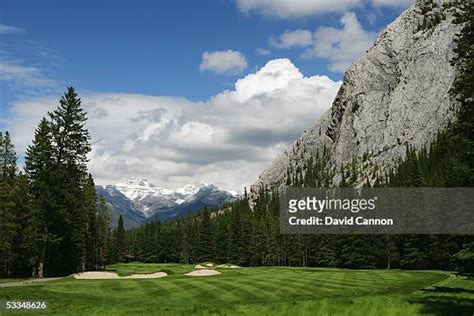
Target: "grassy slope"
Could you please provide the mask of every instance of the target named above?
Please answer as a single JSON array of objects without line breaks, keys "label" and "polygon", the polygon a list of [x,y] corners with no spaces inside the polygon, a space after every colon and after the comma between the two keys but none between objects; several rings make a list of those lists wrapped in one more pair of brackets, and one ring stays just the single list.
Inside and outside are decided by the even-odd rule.
[{"label": "grassy slope", "polygon": [[51,312],[64,315],[80,315],[163,314],[180,315],[198,314],[205,315],[214,314],[289,315],[332,315],[410,315],[424,313],[444,315],[471,315],[474,310],[474,282],[451,276],[442,272],[322,269],[294,268],[260,268],[222,269],[223,274],[210,277],[187,277],[179,273],[189,271],[190,266],[170,265],[146,265],[134,263],[129,265],[117,265],[110,267],[120,274],[166,270],[175,271],[173,275],[161,279],[149,280],[76,280],[69,278],[45,284],[0,289],[0,299],[48,299]]},{"label": "grassy slope", "polygon": [[169,275],[180,274],[184,274],[190,272],[194,270],[193,265],[177,264],[145,264],[138,262],[133,262],[125,264],[122,263],[110,265],[107,268],[108,271],[112,271],[116,272],[119,276],[125,276],[133,274],[148,274],[156,272],[165,272]]}]

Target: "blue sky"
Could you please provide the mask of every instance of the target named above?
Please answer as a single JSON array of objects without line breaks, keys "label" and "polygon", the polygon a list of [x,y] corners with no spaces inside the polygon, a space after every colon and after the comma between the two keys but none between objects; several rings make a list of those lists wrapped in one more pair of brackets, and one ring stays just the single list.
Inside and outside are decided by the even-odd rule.
[{"label": "blue sky", "polygon": [[[355,47],[359,42],[362,51],[387,24],[395,19],[411,1],[351,0],[332,1],[336,5],[328,5],[328,0],[317,1],[305,8],[305,1],[271,0],[206,0],[202,1],[88,0],[0,0],[0,129],[11,128],[12,123],[20,120],[18,108],[22,102],[30,101],[31,107],[37,107],[33,101],[43,102],[45,97],[58,97],[67,85],[72,85],[85,95],[95,96],[109,94],[153,96],[158,97],[173,96],[173,100],[189,101],[189,105],[204,103],[228,90],[237,90],[234,85],[238,79],[255,73],[271,60],[286,58],[306,77],[325,75],[335,82],[341,81],[345,65],[361,53],[344,41],[344,33],[353,32]],[[178,185],[182,180],[168,181],[172,175],[162,177],[158,174],[154,177],[160,182]],[[332,34],[336,34],[340,30],[341,42],[330,43]],[[283,137],[281,141],[267,144],[274,147],[286,145],[287,137]],[[18,140],[20,157],[26,140]],[[204,52],[209,54],[208,64],[204,62]],[[281,35],[289,32],[288,43]],[[348,21],[345,30],[343,20]]]}]

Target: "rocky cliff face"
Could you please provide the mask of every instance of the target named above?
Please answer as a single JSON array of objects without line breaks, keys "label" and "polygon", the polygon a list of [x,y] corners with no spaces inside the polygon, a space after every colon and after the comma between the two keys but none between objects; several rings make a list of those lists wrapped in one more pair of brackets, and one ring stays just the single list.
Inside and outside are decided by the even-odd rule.
[{"label": "rocky cliff face", "polygon": [[323,115],[315,125],[304,133],[299,140],[283,153],[279,155],[269,168],[261,174],[257,183],[251,189],[254,193],[261,184],[269,186],[281,184],[284,180],[285,172],[289,166],[301,166],[303,162],[325,146],[330,149],[331,160],[335,166],[348,163],[355,157],[362,157],[365,153],[371,163],[382,168],[392,165],[397,158],[404,155],[407,143],[417,148],[431,142],[450,120],[455,110],[449,96],[449,91],[455,77],[455,68],[449,63],[453,57],[454,39],[459,29],[453,22],[453,10],[443,6],[441,0],[419,1],[407,10],[384,30],[371,48],[346,71],[342,85],[329,111]]}]

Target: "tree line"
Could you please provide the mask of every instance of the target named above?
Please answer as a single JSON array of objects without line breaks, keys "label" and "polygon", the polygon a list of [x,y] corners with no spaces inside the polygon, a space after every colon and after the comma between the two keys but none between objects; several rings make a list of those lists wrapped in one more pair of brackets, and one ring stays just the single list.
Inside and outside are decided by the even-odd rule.
[{"label": "tree line", "polygon": [[[240,200],[214,210],[205,209],[199,214],[168,223],[153,222],[136,229],[126,232],[123,242],[124,246],[120,260],[124,261],[197,263],[209,261],[220,263],[229,263],[245,266],[303,266],[324,267],[369,268],[435,269],[450,270],[467,266],[459,261],[461,254],[466,257],[466,251],[472,248],[473,237],[469,235],[283,235],[279,233],[279,190],[262,187],[252,208],[246,193]],[[423,185],[436,186],[473,186],[469,179],[473,173],[465,174],[465,169],[456,167],[462,174],[445,173],[447,164],[464,165],[467,161],[453,162],[453,158],[462,153],[456,148],[443,147],[444,141],[451,132],[447,132],[440,135],[429,152],[425,150],[418,153],[409,148],[405,159],[400,160],[399,164],[385,176],[372,181],[372,186],[387,187],[414,187]],[[322,156],[318,159],[310,159],[303,169],[300,176],[288,172],[287,186],[305,187],[305,183],[325,183],[333,172],[323,171],[322,166],[329,162],[327,156]],[[354,176],[350,170],[361,171],[352,167],[344,168],[345,180],[341,180],[338,186],[347,185],[351,179],[360,178],[361,174]]]},{"label": "tree line", "polygon": [[39,123],[36,129],[33,142],[27,149],[24,164],[24,172],[19,172],[15,150],[8,132],[0,136],[0,276],[32,276],[39,277],[68,274],[86,270],[95,270],[105,266],[111,241],[108,207],[104,200],[96,197],[94,181],[87,169],[88,155],[91,149],[89,133],[85,127],[86,114],[81,105],[81,101],[74,89],[69,87],[55,110],[48,113]]}]

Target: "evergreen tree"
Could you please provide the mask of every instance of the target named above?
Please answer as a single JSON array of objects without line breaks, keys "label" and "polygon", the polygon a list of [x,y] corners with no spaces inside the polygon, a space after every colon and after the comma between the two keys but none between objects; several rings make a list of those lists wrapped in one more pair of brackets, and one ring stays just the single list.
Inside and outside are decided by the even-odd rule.
[{"label": "evergreen tree", "polygon": [[198,256],[197,260],[201,262],[210,260],[212,255],[213,245],[213,231],[212,231],[210,215],[209,211],[206,206],[201,213],[198,231],[199,231],[198,242],[198,247],[197,252]]},{"label": "evergreen tree", "polygon": [[0,136],[0,192],[0,274],[7,275],[11,275],[13,267],[12,264],[14,255],[13,250],[14,246],[13,241],[15,231],[18,224],[15,220],[15,203],[13,197],[13,192],[15,185],[15,181],[17,168],[16,161],[17,160],[13,145],[11,141],[10,135],[7,131],[3,137]]},{"label": "evergreen tree", "polygon": [[182,241],[180,247],[180,262],[183,263],[190,263],[192,259],[192,245],[191,226],[190,219],[188,216],[184,221],[182,226],[184,231],[183,230],[183,234]]},{"label": "evergreen tree", "polygon": [[56,270],[62,270],[66,273],[77,271],[83,271],[85,267],[84,258],[85,249],[87,245],[85,230],[87,226],[87,216],[82,203],[83,194],[82,189],[86,184],[88,179],[87,168],[87,154],[91,151],[89,134],[85,126],[86,120],[86,114],[81,105],[81,101],[73,88],[69,87],[61,99],[60,104],[56,110],[49,113],[51,124],[53,139],[54,156],[53,158],[57,173],[56,183],[52,185],[55,191],[54,193],[58,200],[59,213],[61,217],[55,228],[55,233],[62,237],[60,244],[54,251],[61,252],[63,256],[57,256]]},{"label": "evergreen tree", "polygon": [[97,236],[98,216],[98,208],[95,185],[92,176],[89,174],[82,190],[82,205],[83,209],[81,213],[84,217],[84,227],[82,227],[83,238],[85,245],[81,247],[82,251],[80,261],[81,259],[81,270],[91,269],[95,269],[97,265],[97,245],[99,241]]},{"label": "evergreen tree", "polygon": [[464,162],[462,165],[458,165],[458,169],[464,170],[467,180],[465,185],[474,186],[474,84],[474,3],[471,1],[461,1],[456,5],[460,8],[456,12],[455,23],[462,25],[461,33],[455,39],[456,46],[454,50],[455,58],[451,61],[457,67],[458,73],[451,89],[451,94],[460,105],[458,119],[454,124],[453,129],[455,134],[452,140],[462,149],[459,154],[460,160]]},{"label": "evergreen tree", "polygon": [[95,255],[96,269],[104,269],[107,262],[110,258],[110,254],[108,244],[110,237],[111,239],[110,225],[110,221],[109,208],[103,196],[98,199],[97,213],[97,217],[94,237],[95,235],[96,242]]},{"label": "evergreen tree", "polygon": [[52,132],[50,124],[44,117],[37,127],[32,145],[27,148],[25,159],[25,169],[26,175],[29,181],[29,189],[32,199],[32,215],[30,219],[28,232],[31,257],[30,261],[33,271],[33,275],[42,278],[45,273],[46,259],[50,246],[58,243],[61,238],[54,233],[54,223],[59,220],[60,215],[58,211],[57,202],[52,189],[55,179],[56,171],[53,161],[53,157]]},{"label": "evergreen tree", "polygon": [[2,144],[3,150],[1,151],[2,155],[1,160],[2,166],[1,171],[2,169],[2,179],[5,181],[13,181],[15,177],[17,170],[17,159],[13,144],[12,144],[10,135],[7,130],[3,139]]},{"label": "evergreen tree", "polygon": [[457,272],[461,275],[468,276],[466,277],[473,278],[474,276],[474,242],[464,245],[463,249],[462,249],[454,255],[455,267]]},{"label": "evergreen tree", "polygon": [[118,262],[124,262],[126,255],[126,247],[125,232],[123,220],[122,215],[120,215],[117,226],[115,235],[115,239],[116,257]]},{"label": "evergreen tree", "polygon": [[11,234],[10,238],[11,248],[11,271],[10,275],[26,277],[32,276],[30,262],[31,249],[29,246],[29,237],[28,233],[29,225],[32,214],[32,205],[29,190],[29,185],[27,177],[21,173],[16,177],[11,193],[12,209]]}]

